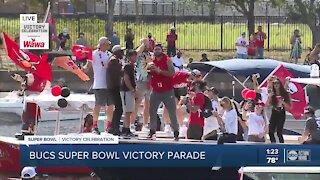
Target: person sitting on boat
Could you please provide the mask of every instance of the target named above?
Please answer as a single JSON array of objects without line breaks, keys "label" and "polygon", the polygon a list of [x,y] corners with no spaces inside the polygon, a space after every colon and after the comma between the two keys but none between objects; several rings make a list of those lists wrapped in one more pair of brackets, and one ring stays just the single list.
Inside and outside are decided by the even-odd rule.
[{"label": "person sitting on boat", "polygon": [[91,132],[93,127],[93,118],[92,114],[87,114],[87,115],[84,119],[84,127],[83,131],[84,133]]},{"label": "person sitting on boat", "polygon": [[206,83],[203,81],[195,81],[192,83],[193,87],[191,90],[190,95],[192,97],[187,97],[181,100],[180,104],[185,104],[190,112],[189,122],[187,132],[187,138],[190,139],[201,140],[203,135],[204,119],[203,115],[201,113],[205,105],[205,96],[203,93],[204,89],[205,91]]},{"label": "person sitting on boat", "polygon": [[315,117],[315,110],[311,107],[309,106],[304,109],[304,115],[307,120],[305,129],[303,134],[301,138],[300,136],[298,140],[300,144],[320,144],[320,118]]},{"label": "person sitting on boat", "polygon": [[217,119],[220,126],[220,130],[224,133],[218,139],[218,144],[231,143],[236,143],[237,138],[238,126],[238,116],[236,111],[234,107],[233,106],[232,101],[227,97],[223,97],[220,101],[220,105],[224,111],[224,113],[225,114],[221,115],[217,112],[214,112],[213,114]]},{"label": "person sitting on boat", "polygon": [[35,168],[33,167],[24,167],[21,172],[21,176],[22,180],[32,180],[36,179],[37,174]]}]

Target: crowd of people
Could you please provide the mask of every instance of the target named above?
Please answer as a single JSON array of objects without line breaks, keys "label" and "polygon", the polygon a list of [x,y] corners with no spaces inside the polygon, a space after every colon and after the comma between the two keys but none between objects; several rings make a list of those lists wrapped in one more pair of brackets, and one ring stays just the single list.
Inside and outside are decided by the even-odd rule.
[{"label": "crowd of people", "polygon": [[[283,130],[287,110],[291,108],[291,99],[287,91],[288,81],[285,85],[275,76],[269,79],[269,86],[265,88],[259,88],[256,74],[252,76],[255,91],[262,95],[255,99],[248,99],[239,104],[228,97],[219,98],[219,91],[213,87],[207,87],[207,83],[203,80],[201,72],[195,69],[191,70],[185,69],[181,51],[172,48],[165,54],[162,44],[150,43],[150,36],[141,40],[140,46],[134,49],[129,42],[124,49],[119,45],[113,45],[107,37],[101,37],[98,42],[97,48],[93,53],[93,60],[82,68],[86,71],[92,68],[94,76],[93,88],[96,101],[93,116],[88,116],[91,126],[85,125],[92,128],[92,132],[99,134],[98,121],[99,114],[102,108],[106,113],[107,121],[106,130],[111,134],[129,137],[136,137],[136,130],[149,132],[148,138],[152,139],[156,138],[156,131],[162,130],[173,135],[176,141],[182,136],[193,140],[217,140],[218,144],[233,143],[240,140],[256,142],[266,142],[266,135],[269,135],[271,143],[275,143],[276,139],[274,135],[276,133],[280,143],[284,143]],[[307,142],[316,143],[320,142],[314,137],[320,131],[317,125],[318,120],[314,116],[314,112],[310,106],[305,112],[309,119],[307,125],[305,134],[298,140],[302,143]],[[158,113],[159,107],[163,107],[163,120],[164,128],[160,129],[161,119]],[[136,128],[136,120],[142,114],[142,128]],[[168,36],[168,41],[175,41],[178,36],[172,37]],[[124,113],[123,126],[120,131],[120,121]],[[263,48],[258,50],[259,57],[263,57]],[[208,61],[206,54],[202,54],[202,61]],[[262,39],[266,37],[262,30],[260,35]],[[306,139],[311,133],[312,141]],[[86,127],[86,132],[91,129]],[[243,53],[238,55],[244,57]],[[187,123],[183,120],[187,118]],[[172,57],[168,56],[168,52]]]}]

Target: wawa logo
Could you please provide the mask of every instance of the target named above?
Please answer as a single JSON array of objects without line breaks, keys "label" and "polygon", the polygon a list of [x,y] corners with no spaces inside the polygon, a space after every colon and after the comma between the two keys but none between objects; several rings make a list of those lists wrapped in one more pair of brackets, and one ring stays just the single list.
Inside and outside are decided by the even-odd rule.
[{"label": "wawa logo", "polygon": [[31,41],[24,41],[23,44],[25,48],[44,48],[45,44],[44,42],[37,42],[36,39],[32,38],[31,37]]}]

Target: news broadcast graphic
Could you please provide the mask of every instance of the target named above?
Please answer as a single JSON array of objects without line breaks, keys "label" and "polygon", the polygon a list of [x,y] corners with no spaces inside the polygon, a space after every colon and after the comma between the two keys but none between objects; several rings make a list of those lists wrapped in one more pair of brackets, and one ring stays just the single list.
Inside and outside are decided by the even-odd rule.
[{"label": "news broadcast graphic", "polygon": [[116,139],[106,139],[105,143],[95,144],[88,143],[85,145],[79,142],[84,140],[74,140],[79,143],[68,144],[75,138],[69,138],[68,142],[61,139],[56,144],[50,142],[54,139],[48,139],[47,144],[43,138],[37,141],[45,144],[30,143],[31,139],[28,140],[29,144],[21,145],[20,150],[20,160],[22,166],[61,166],[62,163],[65,166],[74,166],[75,163],[80,166],[93,167],[143,167],[147,164],[150,167],[227,167],[250,166],[315,166],[320,164],[320,147],[316,146],[308,145],[303,146],[299,145],[245,145],[241,144],[229,145],[217,145],[210,143],[183,144],[177,143],[164,143],[158,144],[149,142],[139,143],[139,140],[129,142],[120,140],[118,145]]},{"label": "news broadcast graphic", "polygon": [[47,23],[38,23],[37,20],[37,15],[35,14],[20,14],[20,49],[49,49],[49,24]]}]

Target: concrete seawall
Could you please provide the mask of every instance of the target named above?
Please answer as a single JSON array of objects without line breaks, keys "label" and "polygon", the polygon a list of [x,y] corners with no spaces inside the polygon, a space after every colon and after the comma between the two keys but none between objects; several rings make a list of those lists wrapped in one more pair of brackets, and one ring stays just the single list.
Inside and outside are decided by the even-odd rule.
[{"label": "concrete seawall", "polygon": [[[90,81],[86,82],[85,82],[80,79],[74,74],[70,72],[58,70],[52,72],[53,79],[52,84],[55,84],[59,78],[64,78],[71,91],[78,92],[87,92],[90,87],[92,84],[92,75],[88,75],[91,79]],[[0,73],[0,92],[6,92],[20,89],[20,84],[12,79],[7,71],[1,70]],[[25,75],[25,72],[19,71],[10,71],[13,73],[17,73],[21,75]]]}]

